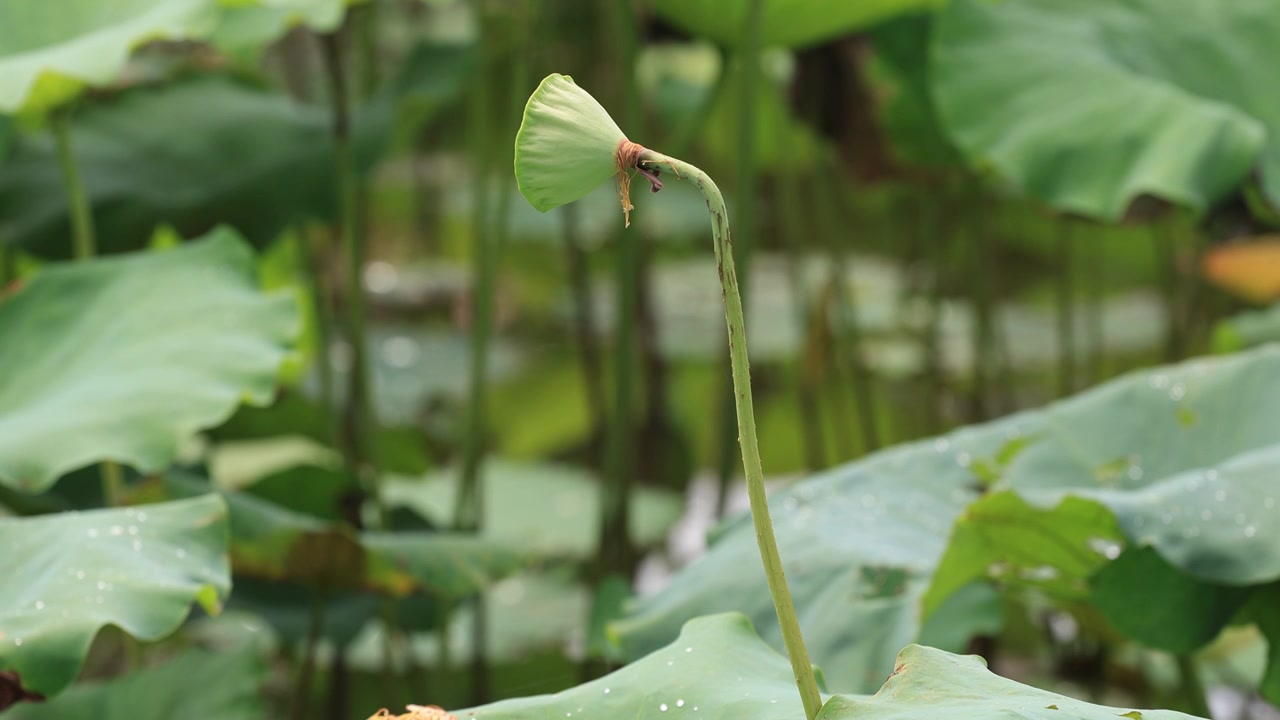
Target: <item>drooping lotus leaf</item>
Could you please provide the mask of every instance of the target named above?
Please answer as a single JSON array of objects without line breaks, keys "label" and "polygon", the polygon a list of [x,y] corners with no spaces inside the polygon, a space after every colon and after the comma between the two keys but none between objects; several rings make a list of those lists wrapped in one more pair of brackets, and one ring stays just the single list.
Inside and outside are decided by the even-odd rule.
[{"label": "drooping lotus leaf", "polygon": [[106,84],[118,77],[134,47],[148,40],[198,38],[213,30],[216,2],[212,0],[60,0],[56,5],[40,0],[13,0],[0,5],[0,112],[41,111],[56,107],[75,95],[81,87]]},{"label": "drooping lotus leaf", "polygon": [[109,623],[142,640],[157,640],[173,632],[185,619],[193,602],[216,614],[230,589],[230,570],[227,555],[227,507],[215,494],[204,496],[162,504],[0,520],[0,576],[6,579],[0,586],[0,670],[16,671],[24,689],[51,696],[62,691],[76,676],[95,634]]},{"label": "drooping lotus leaf", "polygon": [[105,681],[79,684],[48,703],[16,706],[5,715],[6,720],[167,720],[195,717],[211,720],[258,720],[264,717],[263,696],[260,687],[266,680],[267,668],[250,646],[215,652],[192,650],[157,665]]},{"label": "drooping lotus leaf", "polygon": [[529,98],[515,142],[515,174],[520,191],[533,207],[544,212],[579,199],[619,173],[617,154],[620,143],[627,138],[602,106],[567,75],[553,74],[547,76]]},{"label": "drooping lotus leaf", "polygon": [[[945,0],[860,0],[856,2],[845,0],[762,0],[760,31],[761,46],[801,47],[867,28],[897,15],[912,11],[939,7]],[[657,13],[685,31],[728,47],[736,47],[742,44],[748,11],[753,0],[655,0],[652,5]]]},{"label": "drooping lotus leaf", "polygon": [[[779,547],[812,661],[822,668],[834,688],[872,692],[892,670],[895,655],[905,645],[918,639],[960,650],[973,634],[1000,626],[994,598],[986,588],[975,587],[938,628],[922,629],[920,604],[955,518],[978,496],[980,474],[996,471],[1007,447],[1013,447],[1040,428],[1032,417],[1018,417],[887,450],[860,461],[825,472],[772,495],[770,506]],[[781,635],[760,564],[753,527],[744,515],[715,530],[707,553],[679,572],[665,589],[632,605],[629,617],[610,627],[628,657],[638,658],[672,640],[683,622],[700,615],[733,610],[746,613],[766,641],[781,650]]]},{"label": "drooping lotus leaf", "polygon": [[[754,720],[794,720],[804,715],[788,662],[755,635],[748,620],[737,614],[724,614],[690,620],[673,643],[607,676],[557,694],[508,700],[475,708],[451,711],[456,717],[478,720],[524,720],[528,718],[627,718],[633,720],[667,720],[680,717],[747,718]],[[1117,716],[1150,720],[1185,720],[1191,716],[1169,711],[1139,711],[1095,705],[1021,684],[990,672],[980,657],[953,655],[933,648],[910,645],[897,656],[892,673],[874,696],[829,695],[818,717],[822,720],[908,720],[929,717],[965,718],[1016,717],[1043,720],[1114,720]]]},{"label": "drooping lotus leaf", "polygon": [[1202,210],[1237,187],[1251,169],[1259,169],[1264,195],[1275,205],[1280,199],[1280,108],[1272,100],[1274,81],[1270,68],[1280,61],[1273,38],[1280,32],[1280,7],[1269,0],[1243,0],[1226,4],[1184,0],[1084,0],[1066,3],[1049,0],[956,0],[941,11],[934,35],[934,88],[940,114],[953,140],[972,163],[991,167],[1029,193],[1058,208],[1102,219],[1117,220],[1135,197],[1144,193]]},{"label": "drooping lotus leaf", "polygon": [[0,482],[27,491],[43,491],[65,472],[102,460],[115,460],[149,473],[170,464],[180,443],[200,430],[221,423],[243,399],[262,404],[271,398],[277,372],[297,325],[296,307],[290,297],[258,292],[251,250],[231,231],[219,228],[200,241],[164,252],[99,259],[89,263],[48,267],[0,305],[0,375],[6,380],[0,386]]}]

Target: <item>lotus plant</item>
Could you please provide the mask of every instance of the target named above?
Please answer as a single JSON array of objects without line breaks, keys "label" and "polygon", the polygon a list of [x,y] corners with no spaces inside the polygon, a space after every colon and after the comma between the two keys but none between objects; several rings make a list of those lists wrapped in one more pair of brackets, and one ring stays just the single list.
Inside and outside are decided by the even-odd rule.
[{"label": "lotus plant", "polygon": [[628,139],[605,109],[567,75],[553,74],[544,79],[529,99],[515,143],[515,172],[520,191],[533,207],[544,212],[580,199],[604,182],[615,179],[626,225],[630,225],[632,179],[638,174],[647,180],[653,193],[662,189],[661,173],[664,169],[675,178],[692,182],[704,196],[711,218],[713,241],[724,301],[739,438],[755,532],[769,588],[781,628],[784,642],[808,719],[813,720],[821,707],[821,698],[813,669],[808,657],[773,532],[765,490],[754,417],[743,307],[734,265],[728,217],[723,197],[713,180],[696,166],[647,148]]}]

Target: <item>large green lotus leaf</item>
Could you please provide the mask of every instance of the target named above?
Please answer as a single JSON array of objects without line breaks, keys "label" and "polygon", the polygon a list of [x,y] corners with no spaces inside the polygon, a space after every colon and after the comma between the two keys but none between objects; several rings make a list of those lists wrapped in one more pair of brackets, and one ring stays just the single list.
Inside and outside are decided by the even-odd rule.
[{"label": "large green lotus leaf", "polygon": [[62,0],[55,4],[37,0],[11,0],[0,5],[0,112],[11,113],[22,110],[45,110],[65,102],[85,85],[102,85],[113,81],[123,68],[133,48],[148,40],[200,37],[212,30],[216,12],[214,0]]},{"label": "large green lotus leaf", "polygon": [[[356,532],[242,492],[221,491],[230,511],[231,559],[237,574],[260,579],[293,582],[334,591],[368,589],[397,597],[420,592],[448,601],[458,601],[529,565],[536,556],[527,548],[465,534],[422,532]],[[197,478],[172,475],[164,479],[164,492],[178,498],[211,491],[211,486]]]},{"label": "large green lotus leaf", "polygon": [[666,720],[671,717],[748,718],[755,720],[794,720],[805,715],[788,661],[757,636],[748,620],[739,614],[722,614],[693,620],[685,625],[673,643],[609,675],[557,694],[509,700],[466,710],[451,711],[456,717],[480,720],[525,720],[529,718],[627,718],[631,720]]},{"label": "large green lotus leaf", "polygon": [[937,14],[922,14],[899,17],[873,28],[869,34],[875,51],[869,67],[873,77],[884,89],[885,101],[877,104],[883,127],[890,137],[896,156],[907,162],[928,167],[953,167],[960,162],[956,150],[946,135],[938,115],[935,100],[931,92],[934,69],[930,59],[930,39]]},{"label": "large green lotus leaf", "polygon": [[[954,519],[978,496],[978,477],[998,470],[1006,450],[1039,427],[1030,416],[1015,416],[1006,420],[895,448],[813,477],[771,496],[770,505],[779,546],[811,657],[837,688],[873,691],[893,668],[894,657],[903,646],[922,637],[920,601],[943,550]],[[636,658],[672,640],[682,623],[699,615],[732,610],[747,613],[765,640],[781,650],[782,643],[749,518],[741,517],[714,532],[708,553],[681,570],[663,590],[632,605],[629,617],[613,625],[611,631],[629,657]],[[964,643],[975,633],[999,623],[992,610],[996,598],[985,588],[975,588],[944,628],[925,637],[930,643]]]},{"label": "large green lotus leaf", "polygon": [[[264,246],[294,221],[326,217],[335,201],[328,171],[331,165],[329,115],[323,108],[293,104],[287,97],[257,90],[221,75],[209,75],[126,93],[110,102],[87,107],[75,116],[71,131],[74,151],[99,234],[100,250],[107,253],[144,248],[156,226],[166,223],[188,238],[221,223],[236,227],[254,246]],[[0,167],[0,237],[43,257],[65,257],[69,250],[69,213],[54,145],[47,134],[21,138],[8,162]]]},{"label": "large green lotus leaf", "polygon": [[[487,460],[483,471],[482,484],[486,497],[483,535],[495,542],[547,556],[589,557],[595,550],[599,532],[600,483],[591,473],[570,466],[545,464],[522,464],[499,460]],[[451,522],[457,489],[456,470],[450,470],[415,479],[398,478],[384,484],[384,496],[390,505],[408,507],[443,527]],[[644,546],[651,546],[662,542],[682,511],[681,499],[672,493],[648,488],[637,488],[632,498],[631,515],[632,540]]]},{"label": "large green lotus leaf", "polygon": [[[331,110],[325,106],[300,104],[221,74],[202,74],[123,93],[110,102],[90,105],[72,117],[71,130],[73,148],[98,229],[100,250],[109,253],[146,247],[157,225],[168,224],[186,238],[205,232],[216,224],[232,224],[255,246],[264,246],[300,220],[331,220],[336,204],[332,174]],[[46,133],[21,138],[0,170],[0,243],[16,244],[44,258],[67,257],[70,235],[66,195],[53,141]],[[399,112],[413,110],[411,127],[426,122],[458,96],[472,56],[468,47],[425,44],[415,47],[396,74],[354,117],[353,137],[358,168],[366,171],[386,149]]]},{"label": "large green lotus leaf", "polygon": [[1280,203],[1280,106],[1271,101],[1274,75],[1268,69],[1280,61],[1273,38],[1280,32],[1280,7],[1270,0],[1240,0],[1226,4],[1187,0],[1083,0],[1067,3],[1050,0],[955,0],[942,11],[934,34],[934,88],[940,114],[957,146],[975,163],[989,166],[1035,196],[1058,208],[1102,219],[1119,219],[1134,198],[1144,193],[1203,210],[1235,188],[1255,166],[1260,169],[1265,196]]},{"label": "large green lotus leaf", "polygon": [[232,54],[246,54],[260,50],[295,27],[303,25],[318,33],[331,32],[342,23],[349,0],[224,0],[219,10],[216,26],[210,34],[210,42],[219,49]]},{"label": "large green lotus leaf", "polygon": [[200,497],[160,504],[0,521],[0,576],[6,579],[0,586],[0,670],[15,671],[26,689],[51,696],[63,690],[74,679],[96,633],[107,624],[115,625],[137,638],[151,642],[172,633],[185,619],[193,602],[216,614],[231,587],[228,553],[227,506],[214,494]]},{"label": "large green lotus leaf", "polygon": [[200,718],[208,720],[258,720],[264,716],[261,687],[266,680],[266,668],[250,647],[238,647],[229,651],[211,652],[203,650],[192,650],[152,667],[106,681],[80,684],[48,703],[15,707],[5,716],[7,720],[175,720],[179,718]]},{"label": "large green lotus leaf", "polygon": [[[747,718],[754,720],[795,720],[804,714],[788,661],[756,636],[747,620],[739,614],[724,614],[690,620],[675,642],[607,676],[557,694],[509,700],[475,708],[451,711],[455,716],[483,720],[542,718],[627,718],[635,720],[667,720],[672,717]],[[1052,720],[1114,720],[1117,716],[1150,720],[1180,720],[1191,716],[1169,711],[1139,711],[1095,705],[1018,683],[991,673],[979,657],[954,655],[932,648],[911,644],[898,654],[891,674],[874,696],[838,695],[828,697],[818,717],[822,720],[913,720],[924,717],[971,718],[1012,717]]]},{"label": "large green lotus leaf", "polygon": [[[1170,651],[1185,651],[1209,640],[1229,621],[1248,593],[1239,590],[1280,579],[1280,427],[1274,414],[1280,405],[1280,346],[1267,346],[1240,355],[1198,360],[1132,374],[1039,411],[1045,430],[1025,445],[1000,474],[1000,490],[974,504],[958,523],[925,604],[931,610],[953,590],[981,577],[1040,586],[1067,600],[1092,600],[1119,629],[1144,642]],[[1190,618],[1153,627],[1156,615],[1134,607],[1143,602],[1166,605],[1161,613],[1187,613]]]},{"label": "large green lotus leaf", "polygon": [[42,491],[64,473],[100,460],[116,460],[148,473],[170,464],[180,443],[198,431],[222,422],[243,399],[262,404],[270,399],[277,372],[297,325],[297,309],[290,297],[265,295],[256,289],[252,251],[231,231],[219,228],[199,242],[165,251],[48,268],[0,305],[0,375],[6,379],[0,389],[0,482],[27,491]]},{"label": "large green lotus leaf", "polygon": [[954,655],[931,648],[914,645],[904,649],[898,658],[893,674],[873,697],[836,696],[826,703],[817,720],[915,720],[919,718],[974,718],[1014,717],[1026,720],[1115,720],[1118,716],[1135,720],[1179,720],[1193,717],[1182,713],[1164,710],[1137,710],[1096,705],[1025,685],[992,673],[980,657]]},{"label": "large green lotus leaf", "polygon": [[[867,28],[902,13],[940,6],[944,0],[861,0],[855,3],[844,0],[762,0],[760,29],[760,41],[763,46],[781,46],[794,47],[810,45],[844,34]],[[690,33],[729,47],[736,47],[742,43],[748,10],[753,0],[654,0],[653,5],[656,12],[677,26]]]}]

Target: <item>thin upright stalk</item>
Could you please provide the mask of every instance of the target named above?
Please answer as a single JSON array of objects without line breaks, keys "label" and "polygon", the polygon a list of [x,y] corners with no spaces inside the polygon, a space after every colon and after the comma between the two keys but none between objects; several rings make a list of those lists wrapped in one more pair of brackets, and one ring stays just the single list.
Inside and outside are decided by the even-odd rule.
[{"label": "thin upright stalk", "polygon": [[1165,361],[1173,362],[1180,358],[1184,351],[1184,335],[1180,320],[1182,307],[1176,258],[1175,233],[1166,225],[1156,221],[1151,227],[1152,246],[1154,253],[1156,270],[1161,287],[1167,316],[1167,327],[1164,354]]},{"label": "thin upright stalk", "polygon": [[[87,196],[72,149],[69,125],[65,110],[60,110],[52,113],[50,120],[69,204],[74,256],[77,261],[87,261],[96,256],[96,236],[92,215]],[[105,505],[112,507],[120,506],[123,499],[123,473],[121,467],[113,461],[107,460],[100,464],[100,475]]]},{"label": "thin upright stalk", "polygon": [[973,351],[971,410],[971,421],[986,420],[991,414],[991,381],[992,353],[994,341],[994,309],[991,288],[990,238],[986,214],[988,204],[980,184],[975,182],[969,209],[971,213],[970,262],[971,298],[974,315],[972,339]]},{"label": "thin upright stalk", "polygon": [[802,351],[797,364],[797,399],[801,422],[802,442],[807,470],[814,472],[825,468],[826,456],[823,439],[822,415],[817,393],[821,378],[816,371],[820,362],[821,346],[811,340],[816,334],[825,333],[828,329],[822,321],[826,315],[815,311],[803,283],[802,268],[803,256],[797,238],[804,224],[798,177],[784,177],[777,188],[783,226],[782,235],[786,257],[787,275],[796,314],[797,326],[802,329]]},{"label": "thin upright stalk", "polygon": [[[334,397],[334,384],[332,366],[329,355],[332,341],[333,310],[324,280],[323,265],[304,226],[300,223],[294,228],[294,239],[300,261],[308,277],[309,295],[316,328],[314,351],[317,370],[321,405],[329,417],[336,417],[337,404]],[[338,438],[339,428],[330,428]]]},{"label": "thin upright stalk", "polygon": [[[736,155],[738,160],[736,190],[738,199],[739,243],[735,250],[737,263],[742,266],[744,282],[743,296],[750,296],[744,286],[750,279],[752,256],[756,240],[757,220],[755,209],[756,176],[755,147],[756,117],[756,88],[759,72],[759,46],[763,0],[751,0],[748,6],[742,45],[737,56],[738,73],[737,142]],[[727,506],[728,492],[733,474],[733,460],[736,431],[733,421],[734,398],[732,387],[725,387],[722,395],[718,479],[717,513],[722,516]]]},{"label": "thin upright stalk", "polygon": [[17,249],[9,245],[0,244],[0,294],[2,294],[6,287],[18,277],[17,262]]},{"label": "thin upright stalk", "polygon": [[1187,709],[1190,714],[1203,718],[1208,718],[1212,717],[1207,703],[1205,689],[1193,657],[1187,654],[1179,654],[1176,658],[1180,679],[1187,705]]},{"label": "thin upright stalk", "polygon": [[290,715],[291,720],[305,720],[309,715],[311,695],[319,644],[325,623],[326,591],[317,590],[312,593],[307,635],[304,650],[304,655],[295,686]]},{"label": "thin upright stalk", "polygon": [[362,480],[376,510],[377,526],[385,527],[386,513],[380,490],[380,475],[369,439],[374,418],[369,389],[366,306],[362,278],[365,255],[364,239],[359,229],[357,180],[351,138],[350,100],[339,35],[336,31],[321,36],[321,47],[331,94],[334,167],[338,200],[338,232],[345,259],[345,296],[344,333],[351,350],[351,357],[340,441],[348,470]]},{"label": "thin upright stalk", "polygon": [[830,260],[837,330],[834,334],[833,349],[841,370],[847,371],[850,380],[860,436],[861,453],[869,453],[879,448],[880,444],[874,376],[866,363],[863,351],[864,343],[857,305],[856,291],[849,284],[850,268],[847,249],[842,243],[837,228],[848,227],[853,218],[841,217],[839,212],[843,204],[840,192],[842,179],[837,168],[830,166],[828,180],[820,183],[818,200],[825,221],[820,233],[825,238]]},{"label": "thin upright stalk", "polygon": [[[471,91],[469,117],[472,133],[471,159],[473,163],[472,265],[468,395],[462,451],[462,460],[453,516],[454,528],[459,531],[479,533],[482,529],[485,509],[485,496],[482,476],[486,441],[489,349],[492,336],[499,248],[509,206],[504,200],[500,200],[502,218],[490,218],[492,152],[489,141],[490,91],[489,82],[476,82]],[[472,654],[470,691],[473,704],[482,704],[488,691],[487,647],[488,633],[485,597],[481,594],[470,600],[474,621],[471,627]],[[446,658],[450,639],[447,624],[441,627],[442,658]],[[491,72],[493,64],[483,56],[479,62]]]},{"label": "thin upright stalk", "polygon": [[1075,360],[1077,351],[1075,339],[1074,257],[1074,221],[1068,217],[1059,218],[1057,241],[1058,247],[1057,308],[1059,396],[1068,396],[1075,390],[1076,378]]},{"label": "thin upright stalk", "polygon": [[[578,213],[576,204],[568,204],[561,209],[562,233],[567,268],[574,307],[574,328],[593,440],[599,436],[605,426],[607,411],[604,396],[604,380],[599,349],[596,343],[596,325],[591,294],[591,282],[587,258],[578,237]],[[592,457],[592,465],[599,465],[599,457]]]},{"label": "thin upright stalk", "polygon": [[1089,350],[1091,357],[1089,379],[1092,384],[1100,382],[1107,377],[1107,364],[1106,341],[1103,311],[1106,292],[1106,279],[1107,259],[1105,255],[1105,246],[1095,233],[1089,244],[1091,260],[1087,265],[1090,269],[1085,273],[1087,298],[1086,313],[1086,326]]},{"label": "thin upright stalk", "polygon": [[754,416],[743,305],[734,260],[726,207],[720,191],[708,175],[691,164],[646,149],[641,156],[641,163],[652,166],[666,166],[674,176],[692,182],[704,196],[711,218],[715,255],[721,280],[729,342],[729,350],[742,461],[745,473],[752,518],[767,582],[778,618],[784,641],[808,720],[814,720],[822,705],[821,697],[801,632],[793,601],[786,580],[770,517]]},{"label": "thin upright stalk", "polygon": [[462,465],[453,516],[455,528],[461,530],[478,530],[481,523],[483,499],[480,484],[486,418],[484,404],[487,393],[486,373],[494,303],[496,265],[492,220],[490,216],[491,189],[489,172],[493,162],[488,136],[491,112],[489,90],[484,83],[476,83],[470,91],[469,125],[473,134],[472,145],[473,180],[472,185],[472,264],[468,396],[465,426],[462,445]]},{"label": "thin upright stalk", "polygon": [[[635,476],[636,438],[634,420],[634,394],[637,290],[639,285],[639,238],[623,233],[617,237],[615,270],[617,298],[613,360],[613,414],[608,445],[608,472],[602,495],[602,508],[597,563],[599,576],[603,577],[611,571],[625,571],[631,562],[630,523],[630,505]],[[621,0],[613,5],[613,19],[617,41],[623,94],[622,105],[624,125],[639,131],[639,111],[635,72],[636,38],[633,0]]]},{"label": "thin upright stalk", "polygon": [[78,260],[92,259],[96,254],[96,239],[92,216],[87,197],[72,150],[69,126],[65,110],[60,110],[52,113],[50,120],[69,204],[74,256]]}]

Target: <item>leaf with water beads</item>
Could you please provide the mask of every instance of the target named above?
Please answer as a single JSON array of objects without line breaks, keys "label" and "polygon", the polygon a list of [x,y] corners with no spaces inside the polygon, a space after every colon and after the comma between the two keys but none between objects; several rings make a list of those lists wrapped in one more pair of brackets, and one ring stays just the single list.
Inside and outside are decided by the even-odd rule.
[{"label": "leaf with water beads", "polygon": [[157,640],[176,630],[186,618],[194,601],[211,613],[217,613],[230,590],[227,507],[216,494],[169,503],[0,521],[0,578],[0,671],[16,671],[25,689],[51,696],[63,690],[75,677],[96,633],[110,623],[141,640]]}]

